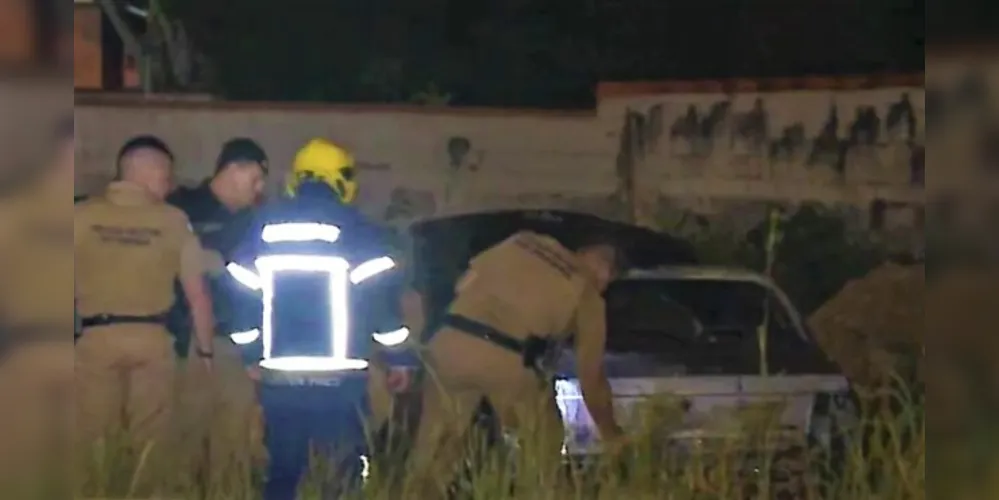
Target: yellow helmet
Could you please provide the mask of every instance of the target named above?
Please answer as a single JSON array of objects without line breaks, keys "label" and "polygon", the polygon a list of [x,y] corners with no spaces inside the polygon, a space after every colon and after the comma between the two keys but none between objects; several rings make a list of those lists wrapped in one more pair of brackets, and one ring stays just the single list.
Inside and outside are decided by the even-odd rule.
[{"label": "yellow helmet", "polygon": [[313,139],[296,153],[286,186],[287,195],[293,196],[300,185],[307,181],[318,181],[329,185],[345,204],[351,204],[357,196],[358,188],[354,159],[346,150],[331,142],[323,139]]}]

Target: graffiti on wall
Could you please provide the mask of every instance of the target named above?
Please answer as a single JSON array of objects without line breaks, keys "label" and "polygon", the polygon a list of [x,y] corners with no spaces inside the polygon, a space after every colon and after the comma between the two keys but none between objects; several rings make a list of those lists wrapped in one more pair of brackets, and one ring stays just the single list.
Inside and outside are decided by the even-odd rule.
[{"label": "graffiti on wall", "polygon": [[[880,163],[879,149],[895,146],[906,148],[913,157],[921,154],[920,128],[925,126],[909,92],[901,91],[895,100],[887,103],[858,105],[848,110],[837,102],[834,95],[820,124],[811,131],[803,121],[776,123],[768,106],[768,97],[756,97],[746,109],[737,109],[738,95],[727,95],[705,106],[667,102],[655,104],[645,111],[631,109],[627,111],[622,136],[627,136],[628,148],[622,147],[619,151],[630,151],[630,157],[619,157],[619,165],[633,162],[636,154],[648,154],[657,150],[661,139],[668,141],[669,155],[682,164],[696,166],[717,158],[715,153],[726,152],[732,162],[796,163],[809,167],[827,167],[843,176],[848,161]],[[665,109],[678,109],[678,115],[667,119]]]},{"label": "graffiti on wall", "polygon": [[447,150],[449,162],[449,169],[453,171],[469,170],[474,172],[478,170],[478,164],[471,158],[472,148],[472,144],[471,140],[463,136],[451,136],[447,142]]},{"label": "graffiti on wall", "polygon": [[[629,109],[625,111],[623,123],[618,135],[619,143],[615,167],[617,182],[614,197],[619,205],[623,207],[634,207],[637,202],[635,190],[637,183],[635,176],[635,166],[646,154],[655,149],[659,135],[659,130],[649,122],[657,118],[661,119],[662,112],[661,107],[651,109],[647,115]],[[636,214],[631,214],[630,219],[637,219]]]},{"label": "graffiti on wall", "polygon": [[734,150],[740,148],[753,154],[767,154],[772,160],[808,152],[810,163],[825,155],[839,155],[844,148],[880,145],[894,137],[915,141],[919,126],[915,108],[908,93],[903,92],[897,102],[888,104],[884,119],[876,106],[859,106],[854,109],[854,115],[846,125],[846,133],[841,135],[840,108],[834,101],[830,106],[824,123],[816,135],[810,138],[806,136],[804,123],[796,122],[780,127],[776,134],[771,131],[769,114],[763,98],[756,98],[750,110],[743,112],[733,112],[733,99],[729,97],[710,105],[706,113],[701,114],[696,105],[689,105],[685,114],[674,121],[670,129],[670,143],[686,142],[689,156],[702,157],[712,154],[722,138],[727,140],[728,147]]}]

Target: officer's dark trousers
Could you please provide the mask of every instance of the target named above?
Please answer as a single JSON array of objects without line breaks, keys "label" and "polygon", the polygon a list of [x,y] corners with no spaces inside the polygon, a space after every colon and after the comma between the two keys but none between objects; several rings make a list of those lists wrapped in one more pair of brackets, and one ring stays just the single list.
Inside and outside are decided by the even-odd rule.
[{"label": "officer's dark trousers", "polygon": [[316,464],[324,479],[324,498],[337,498],[336,493],[360,487],[363,468],[362,456],[367,456],[367,442],[365,428],[367,413],[367,399],[366,380],[362,375],[343,378],[337,386],[297,386],[265,385],[261,387],[261,401],[265,422],[265,443],[270,457],[264,494],[264,500],[294,500],[299,483],[309,469],[310,459],[316,456],[325,463]]}]

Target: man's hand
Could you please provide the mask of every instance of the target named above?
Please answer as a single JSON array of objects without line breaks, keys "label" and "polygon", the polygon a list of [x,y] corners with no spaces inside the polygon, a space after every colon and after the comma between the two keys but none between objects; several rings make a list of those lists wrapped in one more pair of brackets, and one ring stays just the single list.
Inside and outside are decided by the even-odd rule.
[{"label": "man's hand", "polygon": [[222,255],[216,251],[208,249],[203,249],[203,263],[205,271],[209,276],[216,277],[226,273],[226,263]]},{"label": "man's hand", "polygon": [[613,431],[607,436],[601,436],[601,441],[604,452],[608,455],[614,457],[619,456],[626,448],[630,441],[620,428]]},{"label": "man's hand", "polygon": [[251,365],[246,368],[247,375],[249,379],[255,382],[260,382],[262,378],[262,373],[260,367],[257,365]]},{"label": "man's hand", "polygon": [[200,346],[195,349],[197,356],[208,374],[212,374],[214,371],[214,352],[212,348],[206,349]]},{"label": "man's hand", "polygon": [[396,394],[403,392],[410,386],[410,370],[403,368],[389,368],[387,373],[386,384],[391,393]]}]

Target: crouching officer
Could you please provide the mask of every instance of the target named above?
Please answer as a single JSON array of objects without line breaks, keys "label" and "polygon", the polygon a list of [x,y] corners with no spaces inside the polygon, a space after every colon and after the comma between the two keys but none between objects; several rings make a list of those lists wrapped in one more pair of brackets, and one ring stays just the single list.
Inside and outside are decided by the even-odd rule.
[{"label": "crouching officer", "polygon": [[557,464],[564,435],[549,371],[557,345],[574,335],[579,378],[586,405],[604,441],[617,442],[623,433],[615,421],[610,390],[603,366],[606,332],[602,294],[619,269],[617,252],[610,238],[594,238],[571,251],[552,238],[531,232],[520,232],[475,257],[456,286],[456,296],[437,330],[427,342],[427,375],[422,386],[423,400],[419,429],[408,469],[412,475],[414,498],[434,498],[450,484],[462,456],[462,439],[483,399],[488,399],[503,430],[511,433],[532,451],[540,454],[537,464]]},{"label": "crouching officer", "polygon": [[124,413],[130,436],[138,446],[162,438],[170,420],[175,377],[175,358],[173,342],[165,327],[166,313],[174,299],[174,280],[179,279],[189,302],[202,363],[211,367],[213,323],[211,297],[203,279],[204,253],[183,212],[163,202],[172,184],[173,156],[165,144],[155,137],[141,136],[128,141],[120,151],[117,162],[118,178],[102,193],[76,205],[75,236],[76,293],[82,331],[76,346],[76,395],[78,402],[78,429],[83,440],[94,440],[120,425],[116,418]]},{"label": "crouching officer", "polygon": [[[319,448],[336,472],[333,487],[358,487],[368,452],[366,426],[368,372],[375,342],[389,347],[404,344],[410,332],[402,323],[398,309],[402,283],[384,231],[366,221],[350,204],[358,192],[353,159],[337,145],[315,139],[296,154],[286,197],[265,205],[227,269],[253,296],[259,310],[231,338],[246,349],[249,362],[259,369],[269,463],[264,498],[268,500],[295,499],[297,486],[309,464],[310,444]],[[391,350],[382,354],[384,362],[393,363]]]},{"label": "crouching officer", "polygon": [[70,444],[58,438],[68,438],[72,430],[73,348],[71,333],[74,321],[67,306],[73,301],[73,255],[71,251],[73,223],[68,205],[74,184],[74,143],[73,122],[71,116],[59,128],[52,161],[37,178],[0,197],[0,273],[3,283],[0,287],[0,407],[4,408],[0,432],[0,487],[7,498],[57,498],[66,494],[47,496],[21,489],[40,486],[39,482],[58,482],[56,470]]}]

